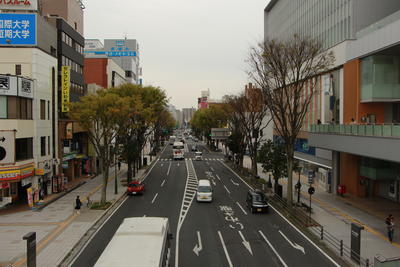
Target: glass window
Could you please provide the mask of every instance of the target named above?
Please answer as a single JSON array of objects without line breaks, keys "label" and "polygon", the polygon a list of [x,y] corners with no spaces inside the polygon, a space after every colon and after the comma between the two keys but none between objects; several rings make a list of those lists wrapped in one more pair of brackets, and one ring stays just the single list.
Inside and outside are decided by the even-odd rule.
[{"label": "glass window", "polygon": [[41,120],[45,120],[46,118],[45,114],[46,112],[46,101],[44,100],[40,100],[40,118]]},{"label": "glass window", "polygon": [[18,98],[14,96],[8,96],[7,99],[7,117],[10,119],[15,119],[19,118]]},{"label": "glass window", "polygon": [[21,98],[19,99],[20,105],[19,105],[20,107],[20,119],[27,119],[27,99],[25,98]]},{"label": "glass window", "polygon": [[48,155],[50,155],[50,136],[48,136],[48,143],[47,141],[48,147]]},{"label": "glass window", "polygon": [[0,119],[3,118],[3,119],[7,118],[7,96],[0,96]]},{"label": "glass window", "polygon": [[16,160],[19,161],[30,159],[34,158],[33,157],[33,138],[18,138],[20,139],[16,139]]},{"label": "glass window", "polygon": [[40,138],[41,156],[45,156],[46,154],[46,138],[47,137],[43,136]]},{"label": "glass window", "polygon": [[32,99],[27,99],[27,119],[32,119]]}]

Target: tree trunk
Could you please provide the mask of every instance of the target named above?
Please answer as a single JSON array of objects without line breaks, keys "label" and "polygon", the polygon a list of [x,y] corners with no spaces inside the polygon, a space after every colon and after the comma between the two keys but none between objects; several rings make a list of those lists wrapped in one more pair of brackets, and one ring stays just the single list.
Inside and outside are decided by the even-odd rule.
[{"label": "tree trunk", "polygon": [[128,162],[127,177],[127,183],[129,183],[132,179],[132,164],[129,160]]},{"label": "tree trunk", "polygon": [[106,200],[107,194],[106,196],[108,180],[109,176],[109,168],[108,164],[105,163],[104,159],[101,160],[102,164],[102,168],[103,182],[103,186],[101,192],[101,200],[100,202],[103,206],[106,202]]},{"label": "tree trunk", "polygon": [[289,207],[291,207],[293,203],[293,165],[294,161],[293,158],[294,154],[293,147],[292,145],[288,150],[287,157],[287,164],[288,174],[287,193],[287,203]]},{"label": "tree trunk", "polygon": [[258,174],[257,161],[257,143],[256,143],[252,145],[254,146],[253,147],[251,153],[251,165],[252,173],[254,176],[255,178]]}]

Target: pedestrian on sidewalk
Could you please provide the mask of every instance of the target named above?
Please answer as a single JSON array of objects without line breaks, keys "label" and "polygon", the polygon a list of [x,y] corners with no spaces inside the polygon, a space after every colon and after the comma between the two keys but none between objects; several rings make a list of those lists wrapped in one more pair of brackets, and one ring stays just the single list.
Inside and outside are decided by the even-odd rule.
[{"label": "pedestrian on sidewalk", "polygon": [[121,166],[121,161],[118,161],[118,170],[120,170]]},{"label": "pedestrian on sidewalk", "polygon": [[388,238],[391,243],[393,242],[394,232],[394,218],[392,214],[389,214],[388,218],[387,216],[385,223],[386,221],[387,228]]},{"label": "pedestrian on sidewalk", "polygon": [[82,203],[79,197],[80,196],[77,196],[75,205],[75,210],[77,214],[80,214],[80,210],[82,205]]}]

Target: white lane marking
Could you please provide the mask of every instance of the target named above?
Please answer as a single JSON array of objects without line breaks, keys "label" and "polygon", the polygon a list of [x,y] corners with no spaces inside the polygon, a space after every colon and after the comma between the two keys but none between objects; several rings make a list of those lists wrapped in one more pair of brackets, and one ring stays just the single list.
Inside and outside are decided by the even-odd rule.
[{"label": "white lane marking", "polygon": [[156,193],[152,201],[151,200],[152,205],[154,203],[156,198],[157,198],[158,194],[159,193]]},{"label": "white lane marking", "polygon": [[214,171],[213,167],[210,167],[210,170],[213,171]]},{"label": "white lane marking", "polygon": [[216,174],[217,179],[221,181],[221,178],[217,175]]},{"label": "white lane marking", "polygon": [[[286,218],[276,209],[270,204],[271,208],[278,214],[290,225],[304,238],[308,241],[322,254],[334,264],[335,266],[340,267],[340,265],[335,261],[325,252],[319,247],[310,239],[303,233],[294,225]],[[236,176],[245,184],[247,185],[247,187],[254,190],[254,188],[253,188],[242,179],[239,175],[223,162],[221,160],[221,164],[222,164],[227,168]]]},{"label": "white lane marking", "polygon": [[247,215],[247,213],[243,208],[237,201],[236,203],[245,215]]},{"label": "white lane marking", "polygon": [[221,244],[222,242],[223,249],[225,253],[228,263],[230,267],[233,267],[233,265],[229,256],[226,246],[221,233],[222,232],[218,231],[218,234],[220,238]]},{"label": "white lane marking", "polygon": [[[82,248],[75,256],[70,262],[68,266],[72,266],[75,262],[76,260],[81,254],[85,249],[91,242],[97,234],[102,228],[112,217],[119,209],[125,202],[128,198],[128,196],[124,196],[125,199],[121,201],[121,202],[114,210],[109,216],[91,236],[84,246]],[[152,170],[159,160],[159,158],[158,158],[149,170],[149,172],[143,177],[142,181],[144,181],[148,176],[151,172]],[[165,149],[164,147],[164,149],[163,152]]]},{"label": "white lane marking", "polygon": [[230,192],[226,186],[224,185],[225,190],[230,194]]},{"label": "white lane marking", "polygon": [[164,164],[160,164],[161,168],[163,165]]},{"label": "white lane marking", "polygon": [[193,163],[191,159],[187,160],[189,161],[185,161],[187,172],[186,183],[182,201],[180,213],[178,221],[176,233],[175,254],[175,267],[179,267],[179,242],[180,230],[182,226],[186,216],[193,201],[195,196],[195,191],[188,188],[189,183],[190,184],[196,184],[197,186],[198,181],[195,169]]},{"label": "white lane marking", "polygon": [[172,162],[170,162],[167,173],[167,177],[169,175],[171,166],[172,164]]},{"label": "white lane marking", "polygon": [[281,262],[283,266],[288,267],[288,266],[284,261],[281,256],[280,256],[272,245],[260,229],[259,231],[260,235],[262,236],[272,250]]},{"label": "white lane marking", "polygon": [[198,257],[199,255],[199,253],[202,249],[203,248],[202,245],[200,233],[200,231],[197,231],[198,242],[193,249],[193,251]]},{"label": "white lane marking", "polygon": [[239,186],[239,183],[234,182],[231,178],[231,182],[236,186]]},{"label": "white lane marking", "polygon": [[279,232],[286,240],[292,247],[296,249],[301,251],[305,256],[305,252],[304,248],[296,243],[293,242],[289,240],[287,236],[280,230],[279,231]]},{"label": "white lane marking", "polygon": [[160,186],[163,187],[166,180],[164,179]]},{"label": "white lane marking", "polygon": [[252,256],[253,256],[252,250],[250,244],[250,242],[246,240],[241,231],[238,231],[240,236],[241,236],[242,240],[243,240],[242,243]]},{"label": "white lane marking", "polygon": [[178,164],[177,162],[177,166],[180,166],[179,162]]}]

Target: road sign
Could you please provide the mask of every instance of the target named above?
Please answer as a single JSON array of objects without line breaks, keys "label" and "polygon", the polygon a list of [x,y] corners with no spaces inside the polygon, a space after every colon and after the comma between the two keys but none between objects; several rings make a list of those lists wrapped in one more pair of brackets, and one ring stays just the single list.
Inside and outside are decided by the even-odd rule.
[{"label": "road sign", "polygon": [[310,186],[308,190],[308,194],[310,194],[311,195],[315,193],[315,188],[311,186]]}]

